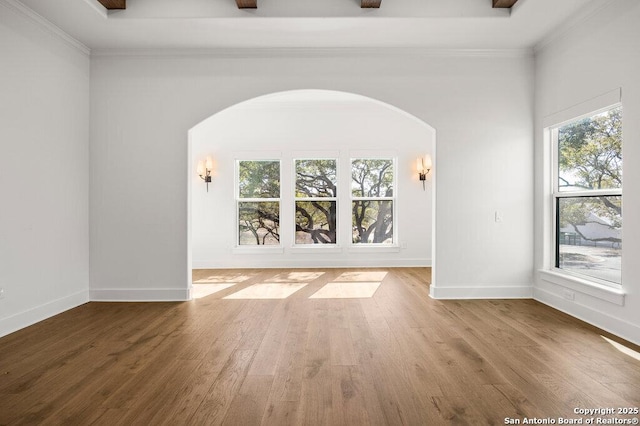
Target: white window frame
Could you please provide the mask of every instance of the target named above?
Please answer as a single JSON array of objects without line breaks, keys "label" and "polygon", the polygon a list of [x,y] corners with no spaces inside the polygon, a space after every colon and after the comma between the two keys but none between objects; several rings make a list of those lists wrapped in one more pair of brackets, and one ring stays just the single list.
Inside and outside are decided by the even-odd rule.
[{"label": "white window frame", "polygon": [[[278,229],[282,230],[282,204],[283,192],[282,183],[283,179],[282,172],[282,162],[281,158],[263,157],[254,158],[252,155],[245,158],[235,158],[234,185],[235,209],[235,231],[234,229],[235,239],[234,252],[247,253],[262,253],[266,251],[273,252],[283,252],[282,232],[280,232],[280,237],[279,244],[259,245],[240,245],[240,233],[239,204],[242,202],[278,202],[278,213],[280,220]],[[280,184],[279,197],[263,198],[240,198],[239,177],[240,162],[277,162],[279,165],[279,180]]]},{"label": "white window frame", "polygon": [[559,143],[558,138],[559,128],[582,119],[594,116],[607,111],[622,107],[622,103],[618,101],[612,104],[583,113],[546,127],[545,132],[551,143],[551,181],[552,185],[550,197],[551,211],[551,234],[550,242],[551,246],[549,251],[551,255],[549,271],[558,277],[570,278],[574,282],[583,285],[592,286],[598,288],[610,288],[614,290],[621,290],[623,285],[570,270],[563,269],[558,266],[558,241],[559,237],[558,220],[558,207],[560,199],[565,198],[608,196],[618,196],[622,197],[623,189],[619,188],[592,190],[568,190],[560,191],[559,180]]},{"label": "white window frame", "polygon": [[[369,155],[365,153],[351,154],[348,163],[349,168],[348,183],[347,189],[349,194],[349,243],[350,250],[352,251],[360,249],[369,250],[373,249],[378,250],[390,249],[395,252],[399,247],[398,242],[397,211],[398,197],[397,174],[397,155],[386,155],[382,154],[376,155]],[[362,201],[360,200],[383,201],[392,201],[392,224],[393,234],[391,243],[354,243],[352,235],[353,231],[353,219],[352,210],[354,201]],[[393,193],[393,197],[354,197],[351,186],[352,180],[353,160],[391,160],[392,164],[393,178],[392,183]]]},{"label": "white window frame", "polygon": [[[340,237],[341,233],[340,218],[340,196],[342,183],[340,173],[340,155],[327,155],[321,156],[305,155],[302,153],[294,156],[292,160],[292,171],[291,175],[292,195],[293,203],[292,207],[293,227],[293,243],[292,248],[296,249],[299,253],[301,249],[322,250],[340,248]],[[322,201],[332,201],[336,203],[336,242],[332,244],[300,244],[296,243],[296,203],[299,201],[303,202]],[[296,197],[297,177],[296,162],[306,160],[333,160],[336,164],[336,182],[337,192],[335,197]]]}]

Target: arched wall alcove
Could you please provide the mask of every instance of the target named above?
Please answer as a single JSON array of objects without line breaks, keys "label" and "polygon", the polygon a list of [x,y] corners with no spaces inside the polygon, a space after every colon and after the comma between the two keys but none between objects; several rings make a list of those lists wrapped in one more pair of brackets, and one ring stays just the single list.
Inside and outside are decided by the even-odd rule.
[{"label": "arched wall alcove", "polygon": [[[191,268],[301,267],[435,266],[435,166],[429,174],[424,188],[418,177],[416,158],[428,154],[435,165],[436,129],[409,113],[381,101],[351,93],[326,90],[293,90],[260,96],[229,107],[200,122],[189,131],[188,264],[190,274]],[[336,247],[313,245],[307,247],[293,246],[292,231],[285,228],[294,222],[293,193],[293,159],[298,158],[323,158],[338,158],[338,175],[350,173],[350,158],[390,157],[395,159],[396,189],[396,222],[393,245],[373,249],[348,245],[351,210],[341,197],[338,201],[338,225],[343,231]],[[242,250],[237,247],[235,183],[235,163],[241,159],[279,159],[281,163],[282,184],[281,193],[281,250]],[[196,170],[198,162],[209,156],[213,159],[212,181],[207,189]],[[348,194],[349,188],[338,188],[339,193]]]},{"label": "arched wall alcove", "polygon": [[[191,207],[190,192],[207,190],[195,173],[195,158],[188,150],[188,135],[202,121],[237,104],[272,93],[311,88],[337,90],[378,99],[418,117],[437,129],[437,153],[434,170],[426,190],[437,188],[436,223],[435,278],[430,290],[434,298],[499,297],[529,297],[533,273],[533,168],[532,59],[528,56],[508,54],[412,54],[385,55],[345,52],[263,52],[204,55],[112,55],[92,57],[90,164],[90,296],[92,300],[187,300],[191,267],[189,229],[192,210],[205,212],[205,207]],[[217,193],[224,171],[215,151],[206,152],[219,162],[206,202],[218,209],[223,194]],[[408,186],[416,194],[425,195],[415,173],[415,157],[402,167],[414,184]],[[237,129],[257,128],[257,124],[243,119]],[[232,230],[235,220],[226,216],[227,227]],[[503,222],[495,222],[496,212],[500,212]],[[410,206],[408,210],[423,213],[419,207]],[[396,135],[388,140],[395,144],[400,139]],[[232,139],[218,144],[233,144]]]}]

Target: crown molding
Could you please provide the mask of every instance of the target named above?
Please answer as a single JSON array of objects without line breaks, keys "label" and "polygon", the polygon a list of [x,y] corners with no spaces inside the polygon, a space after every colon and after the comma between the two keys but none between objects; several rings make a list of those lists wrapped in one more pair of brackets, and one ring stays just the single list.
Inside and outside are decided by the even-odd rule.
[{"label": "crown molding", "polygon": [[542,38],[533,48],[534,54],[537,54],[552,44],[566,37],[578,27],[590,19],[594,15],[614,2],[614,0],[595,0],[590,3],[581,10],[581,11],[566,22]]},{"label": "crown molding", "polygon": [[73,37],[51,22],[18,0],[0,0],[0,5],[4,6],[26,17],[52,35],[56,37],[86,56],[90,56],[91,52],[91,49]]},{"label": "crown molding", "polygon": [[100,3],[96,0],[82,0],[86,3],[98,13],[102,18],[107,19],[108,17],[108,12],[106,8]]},{"label": "crown molding", "polygon": [[302,58],[319,58],[328,57],[332,58],[406,56],[441,57],[511,58],[533,57],[533,50],[529,48],[521,49],[438,49],[414,47],[382,47],[378,48],[364,47],[322,47],[300,48],[277,47],[273,48],[202,48],[198,49],[188,48],[180,49],[172,48],[166,49],[162,48],[140,49],[95,49],[91,51],[92,56],[101,57],[197,57],[208,56],[222,58],[285,58],[289,57]]}]

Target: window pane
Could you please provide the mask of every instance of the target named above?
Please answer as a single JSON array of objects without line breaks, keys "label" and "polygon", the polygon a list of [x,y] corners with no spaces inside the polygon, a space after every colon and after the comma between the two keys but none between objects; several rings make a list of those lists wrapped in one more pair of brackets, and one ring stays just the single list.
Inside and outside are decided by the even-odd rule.
[{"label": "window pane", "polygon": [[239,245],[279,245],[279,202],[238,202],[239,226]]},{"label": "window pane", "polygon": [[296,201],[296,244],[336,244],[336,201]]},{"label": "window pane", "polygon": [[622,222],[621,210],[622,196],[600,196],[598,197],[571,197],[558,199],[558,206],[557,267],[615,283],[621,284]]},{"label": "window pane", "polygon": [[361,200],[352,202],[352,224],[353,230],[352,239],[353,243],[380,243],[389,244],[393,243],[393,202],[380,200]]},{"label": "window pane", "polygon": [[622,108],[616,108],[599,114],[570,123],[558,129],[558,173],[559,179],[558,186],[561,191],[573,191],[583,189],[606,189],[622,187]]},{"label": "window pane", "polygon": [[302,198],[305,197],[337,197],[336,164],[336,160],[316,159],[310,159],[308,160],[296,160],[296,197]]},{"label": "window pane", "polygon": [[389,197],[393,196],[393,161],[390,159],[358,159],[352,161],[352,195],[355,197]]},{"label": "window pane", "polygon": [[239,161],[239,198],[280,198],[280,161]]}]

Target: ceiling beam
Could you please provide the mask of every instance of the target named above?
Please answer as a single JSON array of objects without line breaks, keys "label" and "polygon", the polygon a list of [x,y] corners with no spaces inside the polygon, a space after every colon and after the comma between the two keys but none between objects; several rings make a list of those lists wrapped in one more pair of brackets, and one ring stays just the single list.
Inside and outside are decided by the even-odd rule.
[{"label": "ceiling beam", "polygon": [[361,0],[361,8],[380,8],[381,2],[381,0]]},{"label": "ceiling beam", "polygon": [[98,0],[105,8],[109,10],[113,10],[126,9],[126,0]]},{"label": "ceiling beam", "polygon": [[511,8],[517,1],[518,0],[493,0],[493,8]]},{"label": "ceiling beam", "polygon": [[236,0],[237,6],[240,9],[257,9],[257,0]]}]

